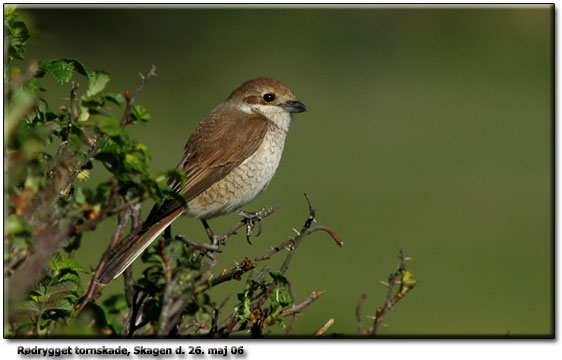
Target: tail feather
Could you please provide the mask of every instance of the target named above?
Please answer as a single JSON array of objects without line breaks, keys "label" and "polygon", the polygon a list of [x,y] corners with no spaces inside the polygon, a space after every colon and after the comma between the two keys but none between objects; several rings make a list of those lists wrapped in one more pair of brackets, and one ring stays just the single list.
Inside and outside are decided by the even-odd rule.
[{"label": "tail feather", "polygon": [[136,238],[130,240],[125,247],[110,259],[104,268],[99,278],[99,282],[102,284],[107,284],[124,272],[126,268],[130,266],[135,259],[142,254],[142,253],[174,220],[181,215],[182,209],[180,208],[164,218],[149,226],[148,229],[136,235]]}]

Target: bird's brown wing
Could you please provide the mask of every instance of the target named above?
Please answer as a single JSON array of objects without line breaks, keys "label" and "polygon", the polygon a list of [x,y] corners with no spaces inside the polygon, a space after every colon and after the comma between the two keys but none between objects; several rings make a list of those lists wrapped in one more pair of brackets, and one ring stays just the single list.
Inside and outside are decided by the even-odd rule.
[{"label": "bird's brown wing", "polygon": [[[183,195],[188,202],[196,197],[222,178],[254,153],[263,141],[267,130],[267,119],[259,115],[250,115],[234,108],[223,105],[212,111],[199,125],[186,144],[184,156],[178,166],[186,175],[186,182],[183,188],[179,189],[180,181],[170,181],[169,186]],[[176,200],[166,200],[154,208],[146,222],[147,226],[167,216],[182,206]]]}]

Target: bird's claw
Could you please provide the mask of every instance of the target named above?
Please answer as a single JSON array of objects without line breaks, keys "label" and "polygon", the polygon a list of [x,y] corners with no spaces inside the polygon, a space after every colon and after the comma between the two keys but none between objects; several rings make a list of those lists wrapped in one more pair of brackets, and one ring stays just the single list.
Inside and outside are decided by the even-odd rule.
[{"label": "bird's claw", "polygon": [[246,238],[249,244],[252,244],[250,237],[251,237],[253,228],[258,224],[258,230],[256,236],[260,235],[262,231],[262,222],[264,214],[267,212],[267,208],[263,208],[257,212],[248,212],[241,210],[237,210],[237,214],[243,217],[243,221],[246,226]]}]

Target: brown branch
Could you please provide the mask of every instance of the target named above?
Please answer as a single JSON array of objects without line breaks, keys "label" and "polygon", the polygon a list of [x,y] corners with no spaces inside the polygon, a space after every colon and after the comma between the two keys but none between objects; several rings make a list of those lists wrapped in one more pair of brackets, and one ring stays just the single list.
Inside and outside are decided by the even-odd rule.
[{"label": "brown branch", "polygon": [[[129,307],[132,307],[133,301],[134,291],[134,287],[135,283],[134,279],[132,266],[129,266],[124,272],[124,279],[125,293]],[[135,205],[131,206],[130,210],[131,224],[131,233],[140,226],[140,215],[142,207],[140,203]]]},{"label": "brown branch", "polygon": [[[387,286],[387,292],[384,305],[378,308],[376,314],[372,333],[373,337],[377,335],[383,323],[384,318],[387,314],[405,294],[408,291],[412,289],[415,284],[415,281],[410,285],[404,283],[404,276],[406,271],[405,263],[409,259],[405,257],[404,250],[400,248],[400,263],[398,269],[388,277],[388,282],[383,285]],[[396,284],[400,283],[400,287],[397,292],[393,296],[393,290]]]},{"label": "brown branch", "polygon": [[[215,242],[220,243],[224,243],[225,240],[234,235],[238,233],[237,232],[241,227],[246,226],[248,227],[247,233],[246,235],[249,242],[250,229],[253,225],[248,223],[249,219],[245,217],[245,218],[235,225],[228,231],[224,234],[220,236],[215,236]],[[259,223],[261,227],[261,220],[267,217],[273,213],[278,209],[278,206],[275,206],[271,208],[264,208],[259,211],[259,219],[258,223]],[[260,228],[259,232],[261,232],[261,228]]]},{"label": "brown branch", "polygon": [[132,108],[134,106],[136,99],[142,91],[146,81],[151,77],[156,75],[156,68],[154,64],[153,64],[150,69],[145,75],[139,74],[141,78],[141,81],[134,95],[130,96],[128,92],[126,92],[126,96],[128,100],[127,106],[124,114],[121,121],[121,126],[123,127],[127,125]]},{"label": "brown branch", "polygon": [[[294,313],[291,318],[289,325],[287,327],[286,334],[288,335],[292,332],[292,328],[293,329],[297,319],[297,313]],[[296,297],[291,283],[289,283],[287,289],[290,296],[293,304],[296,302]]]},{"label": "brown branch", "polygon": [[280,313],[280,317],[284,317],[300,313],[303,309],[315,301],[322,295],[326,292],[325,291],[324,289],[323,291],[313,292],[306,298],[302,301],[297,304],[293,304],[290,308],[286,309]]},{"label": "brown branch", "polygon": [[216,245],[199,243],[191,240],[187,238],[183,235],[176,235],[176,237],[175,238],[182,241],[190,247],[196,248],[197,249],[203,252],[219,252],[220,254],[219,246]]},{"label": "brown branch", "polygon": [[69,136],[70,136],[72,125],[72,123],[78,120],[79,114],[78,116],[78,111],[76,106],[77,96],[77,91],[79,87],[79,83],[75,83],[73,79],[72,83],[70,99],[70,119],[71,121],[69,125]]},{"label": "brown branch", "polygon": [[227,295],[219,306],[214,307],[213,312],[213,314],[211,328],[212,329],[216,330],[218,326],[218,319],[220,315],[222,308],[224,308],[230,298],[229,294],[228,297]]},{"label": "brown branch", "polygon": [[332,318],[330,318],[326,323],[325,325],[324,325],[318,330],[314,333],[313,337],[322,337],[325,331],[334,323],[334,319]]},{"label": "brown branch", "polygon": [[[333,230],[325,226],[317,226],[313,228],[310,228],[311,224],[316,221],[316,211],[313,206],[310,196],[306,193],[304,193],[309,206],[309,216],[305,222],[300,232],[297,232],[297,236],[291,239],[294,244],[290,250],[284,262],[280,268],[279,273],[284,274],[288,269],[290,263],[296,251],[306,236],[320,230],[325,231],[334,239],[339,246],[343,246],[343,242],[338,237]],[[277,285],[275,281],[270,284],[263,297],[254,304],[253,308],[258,308],[263,305]]]},{"label": "brown branch", "polygon": [[323,231],[329,234],[337,244],[339,246],[343,248],[344,244],[337,235],[332,229],[326,226],[315,226],[315,227],[307,229],[303,234],[303,236],[306,236],[311,234],[317,231]]},{"label": "brown branch", "polygon": [[360,298],[356,307],[356,316],[358,327],[357,333],[359,334],[363,334],[364,332],[363,327],[363,323],[361,313],[361,311],[363,304],[367,297],[366,294],[362,294]]},{"label": "brown branch", "polygon": [[[133,213],[133,205],[130,205],[125,209],[125,213],[118,218],[118,224],[110,242],[99,263],[90,282],[88,290],[86,294],[78,305],[77,310],[80,311],[84,308],[88,301],[96,295],[100,290],[100,284],[98,280],[101,275],[110,256],[113,250],[120,241],[124,233],[126,227]],[[117,199],[116,184],[115,182],[108,202],[108,206]],[[101,222],[104,218],[108,216],[109,210],[107,212],[90,221],[92,224]],[[85,227],[87,230],[88,226]]]},{"label": "brown branch", "polygon": [[131,307],[133,302],[134,288],[135,282],[132,269],[132,266],[128,266],[123,273],[124,277],[125,298],[126,298],[128,306]]},{"label": "brown branch", "polygon": [[171,262],[166,253],[166,248],[164,239],[161,238],[159,241],[160,255],[163,263],[163,267],[165,283],[163,298],[162,308],[159,319],[159,323],[158,334],[161,336],[168,336],[171,317],[170,315],[171,311],[170,309],[174,301],[172,294],[176,285],[176,282],[173,275],[173,271]]},{"label": "brown branch", "polygon": [[199,286],[195,289],[194,293],[197,294],[201,293],[213,287],[225,282],[235,279],[240,280],[242,275],[256,267],[256,264],[250,260],[246,256],[241,263],[237,266],[231,270],[225,273],[213,278],[210,282],[204,283]]},{"label": "brown branch", "polygon": [[149,294],[143,293],[139,300],[138,297],[140,291],[136,291],[133,296],[133,300],[131,309],[122,329],[121,335],[127,335],[127,337],[132,338],[136,330],[137,330],[145,326],[148,322],[147,320],[143,321],[137,325],[137,319],[144,302]]}]

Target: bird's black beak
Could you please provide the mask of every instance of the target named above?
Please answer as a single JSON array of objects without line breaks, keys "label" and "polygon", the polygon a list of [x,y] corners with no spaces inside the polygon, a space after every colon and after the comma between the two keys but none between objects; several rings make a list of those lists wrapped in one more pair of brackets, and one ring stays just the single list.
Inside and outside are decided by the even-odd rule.
[{"label": "bird's black beak", "polygon": [[297,100],[295,100],[295,101],[284,104],[280,104],[281,107],[292,113],[298,113],[308,111],[307,107],[301,102]]}]

